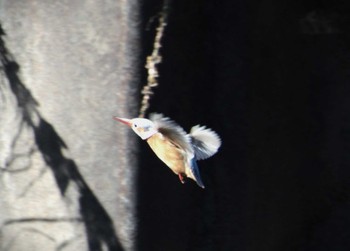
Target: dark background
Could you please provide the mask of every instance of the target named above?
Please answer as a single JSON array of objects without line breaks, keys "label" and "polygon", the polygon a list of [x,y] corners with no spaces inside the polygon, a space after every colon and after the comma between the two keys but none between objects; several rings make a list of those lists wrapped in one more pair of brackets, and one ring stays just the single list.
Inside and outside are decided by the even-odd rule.
[{"label": "dark background", "polygon": [[[350,3],[346,1],[280,1],[276,0],[252,1],[225,0],[221,1],[172,1],[162,49],[163,61],[160,67],[160,83],[151,102],[150,112],[161,112],[175,120],[187,130],[199,123],[214,129],[222,138],[223,144],[218,154],[208,160],[199,162],[206,189],[202,190],[192,180],[182,185],[177,178],[151,151],[145,142],[140,142],[140,158],[138,210],[138,250],[167,251],[196,250],[246,250],[257,251],[318,250],[350,250],[350,209],[349,198],[350,166],[350,45],[349,40],[350,18]],[[142,43],[144,49],[143,60],[152,50],[155,23],[150,24],[151,30],[146,29],[150,19],[161,9],[161,1],[144,1],[141,9],[143,17]]]}]

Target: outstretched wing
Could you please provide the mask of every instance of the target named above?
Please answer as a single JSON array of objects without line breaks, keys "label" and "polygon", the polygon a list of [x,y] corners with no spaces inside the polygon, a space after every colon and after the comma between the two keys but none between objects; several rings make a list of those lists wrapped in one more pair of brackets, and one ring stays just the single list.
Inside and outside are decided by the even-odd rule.
[{"label": "outstretched wing", "polygon": [[189,156],[187,156],[191,158],[191,154],[193,157],[193,149],[191,145],[191,139],[189,135],[184,131],[182,127],[177,124],[169,118],[165,117],[161,114],[157,113],[152,113],[149,118],[155,125],[156,129],[162,134],[170,140],[172,144],[186,151],[186,153],[190,155]]},{"label": "outstretched wing", "polygon": [[190,134],[192,146],[194,150],[196,160],[199,160],[208,158],[215,154],[218,150],[221,144],[221,140],[219,136],[213,131],[210,129],[203,126],[201,126],[197,125],[191,128]]}]

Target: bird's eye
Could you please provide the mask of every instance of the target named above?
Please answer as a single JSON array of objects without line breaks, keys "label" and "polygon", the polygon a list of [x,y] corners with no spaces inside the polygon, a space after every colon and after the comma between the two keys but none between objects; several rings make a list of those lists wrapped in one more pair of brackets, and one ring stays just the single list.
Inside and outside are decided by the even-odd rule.
[{"label": "bird's eye", "polygon": [[137,124],[134,124],[135,129],[137,126]]}]

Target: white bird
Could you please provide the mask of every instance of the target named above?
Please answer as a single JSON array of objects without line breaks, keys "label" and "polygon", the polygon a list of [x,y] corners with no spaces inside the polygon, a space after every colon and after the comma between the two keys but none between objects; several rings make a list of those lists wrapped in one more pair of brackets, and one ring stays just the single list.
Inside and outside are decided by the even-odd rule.
[{"label": "white bird", "polygon": [[221,144],[221,139],[214,131],[204,126],[197,125],[191,128],[189,135],[180,126],[170,119],[160,114],[151,114],[150,119],[140,118],[126,119],[124,118],[114,117],[114,119],[130,126],[134,132],[144,140],[146,140],[149,145],[154,152],[174,173],[178,175],[181,182],[184,183],[184,176],[193,179],[200,187],[204,188],[204,185],[202,181],[196,161],[208,158],[216,153]]}]

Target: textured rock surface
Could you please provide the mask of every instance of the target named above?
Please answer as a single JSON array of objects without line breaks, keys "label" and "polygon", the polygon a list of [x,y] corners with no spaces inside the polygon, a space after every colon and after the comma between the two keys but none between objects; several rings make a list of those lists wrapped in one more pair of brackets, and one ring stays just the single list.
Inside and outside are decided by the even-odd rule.
[{"label": "textured rock surface", "polygon": [[0,45],[1,61],[0,84],[0,202],[1,250],[112,250],[133,250],[134,220],[134,177],[135,163],[133,153],[125,147],[129,141],[127,128],[118,128],[111,119],[113,115],[128,116],[133,108],[129,96],[134,93],[133,87],[137,79],[134,60],[138,53],[136,21],[136,1],[18,1],[0,0],[0,21],[3,32]]}]

